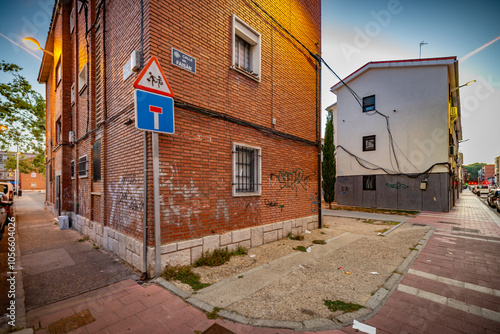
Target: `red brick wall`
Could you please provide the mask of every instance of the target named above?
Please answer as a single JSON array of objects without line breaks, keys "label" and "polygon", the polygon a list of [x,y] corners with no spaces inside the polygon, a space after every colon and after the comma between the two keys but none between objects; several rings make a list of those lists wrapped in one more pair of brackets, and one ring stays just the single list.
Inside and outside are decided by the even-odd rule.
[{"label": "red brick wall", "polygon": [[[160,173],[162,241],[167,242],[318,214],[314,202],[317,195],[317,148],[309,143],[316,141],[316,65],[308,52],[268,18],[264,12],[248,0],[230,0],[210,2],[144,1],[144,58],[146,62],[153,55],[157,56],[175,94],[175,100],[250,123],[267,131],[204,115],[179,106],[175,108],[175,135],[160,135]],[[69,157],[77,164],[79,156],[87,154],[90,166],[92,161],[91,147],[97,136],[102,142],[102,182],[92,182],[92,169],[87,179],[79,178],[67,182],[72,185],[75,212],[142,239],[143,195],[143,132],[126,122],[134,119],[133,100],[133,81],[138,77],[136,72],[124,82],[122,69],[134,50],[141,50],[140,8],[137,0],[108,0],[106,4],[106,34],[97,38],[100,44],[91,36],[90,54],[91,84],[78,98],[71,111],[72,127],[80,141],[70,149]],[[320,41],[320,1],[294,0],[282,1],[260,0],[259,4],[308,48],[313,52],[317,51],[315,43]],[[231,69],[232,55],[232,17],[234,13],[262,35],[261,81],[257,82]],[[232,143],[238,143],[260,147],[262,151],[262,196],[232,197]],[[77,26],[69,44],[74,55],[72,81],[77,82],[79,71],[87,60],[84,32],[85,23],[82,11],[77,18]],[[149,244],[153,243],[153,200],[151,135],[148,135],[148,206]],[[181,50],[197,60],[197,74],[192,74],[171,64],[171,47]],[[97,131],[95,113],[107,113],[106,123]],[[274,131],[301,138],[310,144],[275,135]],[[106,88],[105,103],[95,103],[95,96],[103,93]],[[94,84],[93,77],[102,78],[106,68],[105,85]],[[90,18],[95,16],[95,2],[91,2]],[[82,138],[87,132],[87,114],[91,132],[87,138]],[[102,18],[96,34],[102,34]],[[90,107],[87,113],[87,95],[90,94]],[[55,99],[54,104],[70,103]],[[56,164],[64,165],[62,158]]]},{"label": "red brick wall", "polygon": [[45,175],[44,174],[36,173],[21,173],[20,176],[20,189],[23,190],[45,190],[46,188],[45,179]]}]

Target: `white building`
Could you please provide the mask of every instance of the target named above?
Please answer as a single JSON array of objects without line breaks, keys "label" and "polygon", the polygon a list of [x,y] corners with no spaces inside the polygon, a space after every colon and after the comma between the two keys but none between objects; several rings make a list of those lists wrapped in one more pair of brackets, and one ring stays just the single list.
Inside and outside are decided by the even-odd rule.
[{"label": "white building", "polygon": [[458,162],[458,141],[462,139],[458,82],[458,62],[456,57],[369,62],[330,89],[337,97],[337,103],[327,109],[333,111],[337,161],[337,174],[336,197],[338,203],[343,205],[414,210],[449,211],[458,196],[459,169]]}]

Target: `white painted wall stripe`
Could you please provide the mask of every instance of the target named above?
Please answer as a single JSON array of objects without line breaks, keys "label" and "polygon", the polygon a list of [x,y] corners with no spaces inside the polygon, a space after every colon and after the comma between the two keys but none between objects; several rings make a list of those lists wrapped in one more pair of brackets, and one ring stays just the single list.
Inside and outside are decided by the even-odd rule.
[{"label": "white painted wall stripe", "polygon": [[439,235],[446,236],[454,238],[459,238],[475,240],[484,241],[489,242],[500,243],[500,240],[495,240],[487,239],[472,237],[465,236],[452,234],[448,234],[439,232],[436,232],[435,235]]},{"label": "white painted wall stripe", "polygon": [[408,272],[408,273],[428,279],[455,286],[475,291],[495,296],[500,297],[500,290],[498,290],[481,286],[444,277],[417,270],[411,269]]},{"label": "white painted wall stripe", "polygon": [[445,297],[402,284],[397,287],[399,291],[414,295],[446,306],[463,311],[467,313],[472,314],[495,321],[500,323],[500,313],[487,309],[483,308],[450,298]]}]

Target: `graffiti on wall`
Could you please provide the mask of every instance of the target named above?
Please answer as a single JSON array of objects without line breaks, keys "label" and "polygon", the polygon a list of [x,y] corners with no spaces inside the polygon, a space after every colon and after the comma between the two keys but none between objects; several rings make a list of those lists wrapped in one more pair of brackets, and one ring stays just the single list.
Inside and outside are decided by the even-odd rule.
[{"label": "graffiti on wall", "polygon": [[118,181],[114,182],[110,182],[109,191],[111,203],[110,220],[110,224],[113,224],[121,230],[125,228],[130,228],[138,230],[142,227],[143,198],[143,184],[142,179],[137,181],[135,174],[130,173],[123,176],[120,176]]},{"label": "graffiti on wall", "polygon": [[339,195],[341,195],[341,196],[346,194],[348,194],[346,193],[350,191],[350,187],[348,186],[341,186],[339,190]]},{"label": "graffiti on wall", "polygon": [[390,187],[388,188],[399,189],[404,189],[402,190],[409,188],[409,186],[401,183],[400,182],[396,182],[398,183],[392,184],[386,183],[386,186]]},{"label": "graffiti on wall", "polygon": [[265,199],[264,202],[265,205],[271,207],[275,207],[280,208],[281,211],[283,211],[284,205],[280,205],[278,202],[271,200]]},{"label": "graffiti on wall", "polygon": [[314,197],[314,195],[310,195],[311,203],[311,212],[313,212],[314,213],[316,209],[320,204],[319,197],[316,193]]},{"label": "graffiti on wall", "polygon": [[304,171],[300,168],[295,169],[297,170],[291,171],[279,171],[278,174],[271,174],[271,180],[274,176],[278,181],[281,189],[288,188],[293,190],[297,190],[301,187],[303,190],[307,190],[308,182],[312,175],[305,176]]}]

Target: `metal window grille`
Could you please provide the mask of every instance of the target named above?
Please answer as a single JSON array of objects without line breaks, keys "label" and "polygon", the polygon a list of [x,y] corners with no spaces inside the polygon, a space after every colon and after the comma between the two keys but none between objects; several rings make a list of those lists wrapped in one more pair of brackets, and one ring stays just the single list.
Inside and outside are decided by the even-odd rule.
[{"label": "metal window grille", "polygon": [[235,39],[235,60],[236,65],[244,69],[251,70],[250,55],[250,53],[251,45],[247,42],[238,36],[236,34]]},{"label": "metal window grille", "polygon": [[93,181],[97,181],[101,180],[101,140],[99,140],[94,143],[93,148],[92,154],[93,172]]},{"label": "metal window grille", "polygon": [[88,165],[87,156],[82,156],[84,157],[80,157],[78,161],[78,175],[81,177],[87,177],[88,175]]},{"label": "metal window grille", "polygon": [[240,146],[236,146],[235,152],[232,153],[235,154],[235,171],[236,173],[234,183],[236,193],[251,193],[259,191],[261,186],[260,179],[260,173],[259,169],[260,163],[260,150],[252,148]]}]

